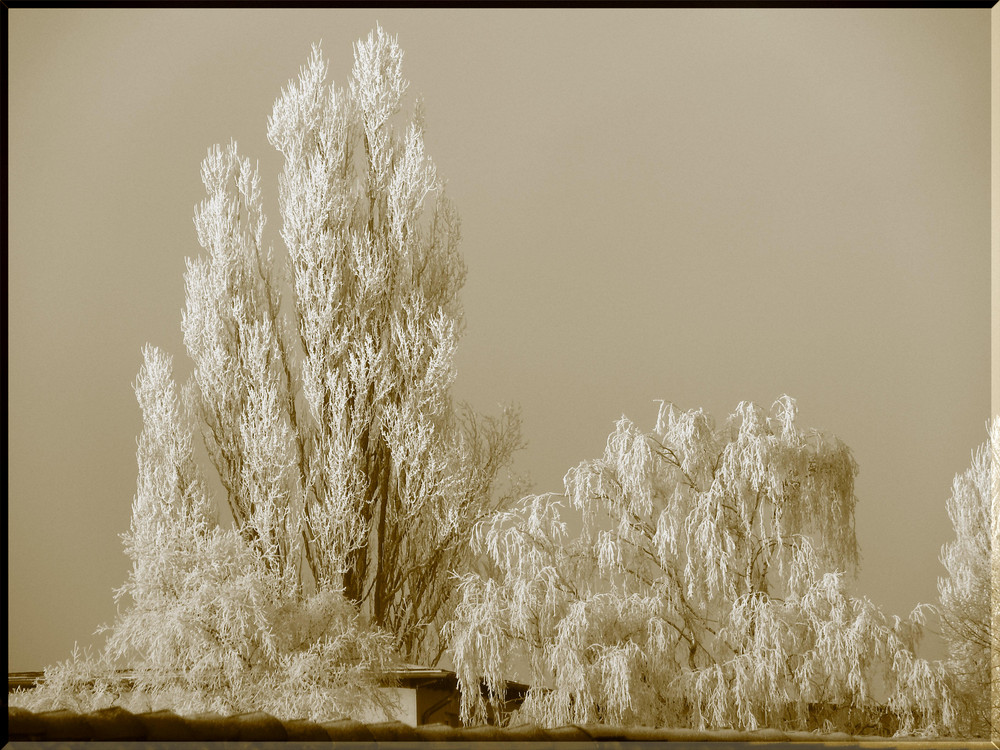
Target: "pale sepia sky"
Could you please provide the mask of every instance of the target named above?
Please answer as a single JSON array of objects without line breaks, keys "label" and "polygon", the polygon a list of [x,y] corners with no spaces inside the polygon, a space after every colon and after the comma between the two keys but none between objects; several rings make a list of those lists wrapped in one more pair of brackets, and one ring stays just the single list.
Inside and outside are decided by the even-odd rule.
[{"label": "pale sepia sky", "polygon": [[864,561],[856,590],[901,616],[920,601],[935,601],[939,549],[952,533],[944,505],[953,478],[984,438],[990,407],[990,15],[988,10],[683,10],[8,10],[9,195],[8,670],[34,670],[67,657],[74,644],[99,644],[93,630],[114,618],[113,592],[130,569],[118,536],[129,526],[140,415],[131,389],[146,341],[172,352],[179,379],[191,372],[180,335],[184,258],[199,253],[191,211],[203,195],[198,166],[211,145],[235,140],[261,167],[271,241],[278,250],[277,158],[264,133],[274,100],[320,39],[338,85],[348,80],[353,42],[381,23],[405,49],[404,73],[427,104],[427,146],[463,218],[466,332],[459,351],[456,395],[487,411],[508,400],[522,406],[527,447],[517,462],[539,491],[558,491],[567,468],[600,454],[614,422],[623,412],[645,429],[653,427],[659,398],[724,417],[743,399],[768,406],[784,392],[798,399],[801,425],[835,433],[851,447],[859,464],[857,530]]}]

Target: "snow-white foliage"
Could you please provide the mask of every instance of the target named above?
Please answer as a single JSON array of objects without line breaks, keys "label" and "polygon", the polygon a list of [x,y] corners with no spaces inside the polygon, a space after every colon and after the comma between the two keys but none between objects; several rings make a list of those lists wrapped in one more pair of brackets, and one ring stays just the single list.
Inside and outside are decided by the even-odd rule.
[{"label": "snow-white foliage", "polygon": [[[116,597],[130,602],[111,627],[106,649],[98,658],[75,658],[46,672],[45,683],[31,698],[35,707],[92,709],[105,700],[128,706],[167,707],[186,712],[207,710],[225,713],[266,710],[286,718],[309,717],[326,720],[386,704],[377,688],[384,672],[395,664],[390,636],[362,624],[354,607],[335,589],[303,595],[270,555],[245,539],[236,528],[223,529],[217,524],[193,455],[192,438],[182,414],[172,378],[170,357],[148,345],[135,388],[145,424],[138,443],[139,476],[131,529],[123,538],[134,569]],[[126,689],[110,668],[117,663],[134,667],[134,684]],[[79,687],[86,679],[95,682],[90,692]],[[314,688],[303,694],[302,685]]]},{"label": "snow-white foliage", "polygon": [[[518,672],[531,686],[518,718],[548,725],[595,722],[689,727],[818,727],[826,715],[840,728],[858,732],[890,713],[899,732],[940,731],[954,724],[954,711],[943,668],[913,656],[922,621],[919,609],[906,620],[885,618],[869,600],[848,595],[843,573],[857,568],[858,552],[853,523],[855,463],[847,447],[836,438],[796,427],[794,400],[782,396],[770,414],[746,402],[719,429],[702,410],[684,412],[663,404],[653,431],[644,433],[625,418],[618,422],[602,459],[583,462],[565,475],[565,494],[526,497],[516,509],[498,513],[478,526],[475,539],[494,565],[488,576],[468,574],[462,580],[463,601],[447,631],[462,687],[462,719],[481,722],[492,708],[477,686],[483,680],[496,700],[502,695],[504,679]],[[569,537],[565,516],[577,514],[578,537]]]},{"label": "snow-white foliage", "polygon": [[262,197],[257,169],[231,145],[212,148],[201,169],[207,195],[194,214],[197,236],[207,254],[188,262],[183,332],[195,372],[186,390],[241,537],[287,591],[341,589],[368,622],[391,633],[406,660],[435,663],[444,649],[439,630],[454,605],[456,587],[451,572],[469,570],[473,557],[467,540],[473,522],[500,504],[499,481],[520,438],[516,413],[485,419],[452,404],[453,364],[462,318],[458,295],[466,274],[458,249],[460,223],[424,146],[421,104],[409,118],[400,114],[407,83],[401,76],[402,50],[379,27],[355,47],[355,63],[347,90],[325,84],[327,67],[318,47],[278,99],[268,123],[268,139],[286,160],[279,178],[279,198],[288,265],[277,270],[272,249],[264,245]]},{"label": "snow-white foliage", "polygon": [[[458,297],[466,272],[458,251],[459,219],[424,148],[422,104],[408,118],[400,115],[406,82],[401,75],[402,51],[379,27],[356,46],[354,70],[346,90],[325,85],[326,66],[318,47],[278,99],[268,123],[268,139],[286,159],[278,185],[287,264],[279,264],[266,240],[260,175],[234,144],[212,147],[200,170],[207,195],[195,210],[194,224],[203,255],[187,262],[182,332],[194,370],[179,399],[168,356],[149,346],[135,387],[145,426],[138,442],[138,480],[131,530],[123,538],[134,569],[118,594],[121,610],[100,660],[80,659],[57,667],[35,701],[68,701],[70,679],[122,663],[137,670],[129,700],[166,704],[177,710],[267,710],[284,717],[331,718],[385,701],[377,688],[386,671],[402,660],[433,665],[444,651],[441,629],[458,601],[456,576],[477,564],[469,539],[474,523],[508,499],[499,488],[520,438],[517,414],[483,418],[451,401],[455,351],[463,319]],[[223,529],[196,459],[192,430],[197,428],[223,488],[233,524]]]},{"label": "snow-white foliage", "polygon": [[[1000,715],[999,692],[991,691],[991,661],[1000,650],[993,620],[1000,617],[1000,597],[998,561],[993,552],[998,534],[998,499],[1000,495],[1000,417],[994,417],[988,428],[987,441],[973,452],[970,468],[955,477],[946,508],[955,530],[955,539],[942,546],[941,561],[949,574],[938,581],[942,631],[949,648],[950,665],[957,677],[962,702],[961,727],[964,733],[975,736],[989,736],[992,721],[995,734],[1000,728],[996,717]],[[996,673],[992,686],[1000,684],[1000,673]]]}]

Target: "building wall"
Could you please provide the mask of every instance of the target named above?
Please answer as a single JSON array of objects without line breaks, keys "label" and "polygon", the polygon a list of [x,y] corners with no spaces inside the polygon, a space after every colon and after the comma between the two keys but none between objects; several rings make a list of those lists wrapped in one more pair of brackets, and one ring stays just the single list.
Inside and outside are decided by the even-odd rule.
[{"label": "building wall", "polygon": [[383,687],[378,690],[391,701],[393,707],[387,712],[376,709],[368,711],[360,711],[357,716],[352,716],[351,718],[364,723],[378,723],[388,721],[399,721],[411,726],[417,726],[418,721],[417,704],[417,689],[402,687]]},{"label": "building wall", "polygon": [[388,711],[372,710],[350,718],[366,723],[375,723],[389,721],[399,721],[410,726],[429,724],[444,724],[454,727],[462,726],[459,718],[460,696],[456,689],[451,689],[444,685],[432,685],[415,687],[392,687],[380,688],[380,692],[392,701],[394,707]]}]

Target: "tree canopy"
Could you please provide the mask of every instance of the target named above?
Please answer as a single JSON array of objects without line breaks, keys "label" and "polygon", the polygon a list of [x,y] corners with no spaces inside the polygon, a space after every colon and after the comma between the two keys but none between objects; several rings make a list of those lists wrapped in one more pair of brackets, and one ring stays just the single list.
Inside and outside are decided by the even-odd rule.
[{"label": "tree canopy", "polygon": [[968,735],[986,737],[1000,729],[1000,694],[991,686],[1000,684],[1000,639],[995,629],[1000,607],[1000,562],[996,558],[994,545],[1000,531],[997,502],[1000,497],[1000,417],[994,417],[989,427],[986,441],[973,452],[970,467],[956,476],[946,505],[956,536],[941,548],[941,561],[948,573],[938,581],[942,632],[948,645],[950,668],[957,681],[962,708],[960,712],[961,728]]},{"label": "tree canopy", "polygon": [[[138,669],[137,696],[182,710],[269,710],[279,716],[331,719],[385,703],[376,689],[386,671],[404,661],[435,664],[445,648],[441,630],[458,602],[456,573],[469,572],[477,560],[469,541],[474,523],[498,509],[513,490],[507,467],[521,441],[516,411],[488,418],[453,403],[454,357],[463,324],[459,293],[465,278],[458,216],[424,147],[423,104],[403,115],[402,50],[380,27],[355,46],[355,64],[346,89],[325,84],[327,66],[318,47],[278,98],[267,124],[269,142],[285,157],[278,186],[286,264],[266,242],[260,174],[234,143],[211,148],[200,169],[207,196],[195,209],[194,223],[203,255],[187,261],[182,331],[194,371],[181,390],[175,384],[170,355],[148,345],[135,387],[144,425],[138,443],[138,477],[131,529],[124,537],[133,570],[116,597],[124,604],[99,660],[76,658],[51,672],[50,683],[65,684],[62,676],[103,674],[89,705],[100,707],[101,696],[122,693],[105,669],[113,660]],[[233,524],[222,522],[198,458],[197,432],[221,485]]]},{"label": "tree canopy", "polygon": [[453,570],[467,570],[471,560],[467,539],[472,523],[503,500],[497,489],[520,439],[517,416],[507,409],[500,417],[484,418],[453,404],[450,394],[462,314],[458,295],[466,274],[459,250],[459,219],[424,148],[422,104],[397,127],[407,83],[401,73],[402,53],[395,39],[378,29],[356,45],[354,69],[346,89],[325,84],[327,67],[318,47],[278,99],[268,123],[268,139],[286,160],[279,179],[282,234],[289,261],[282,274],[263,239],[264,219],[259,175],[234,146],[213,148],[201,168],[207,196],[194,213],[198,239],[207,254],[188,262],[183,332],[195,370],[187,392],[240,534],[270,570],[303,588],[342,589],[368,622],[392,634],[404,659],[434,664],[444,650],[439,631],[454,602]]},{"label": "tree canopy", "polygon": [[[797,427],[795,401],[782,396],[769,413],[746,401],[719,427],[701,409],[684,412],[663,404],[653,429],[645,433],[624,417],[617,423],[602,458],[582,463],[565,474],[565,493],[531,496],[477,526],[476,541],[494,566],[488,575],[467,574],[462,583],[463,601],[448,632],[463,689],[463,718],[480,721],[503,693],[504,679],[518,670],[531,686],[519,718],[551,725],[594,722],[747,729],[765,726],[811,728],[824,714],[847,710],[851,720],[838,719],[838,729],[861,729],[890,712],[901,730],[951,726],[955,715],[943,670],[914,655],[923,616],[919,608],[906,620],[885,618],[867,599],[849,596],[844,579],[859,563],[854,524],[856,464],[848,448],[835,437]],[[485,699],[475,687],[481,679],[491,688]],[[580,533],[571,535],[570,512]]]}]

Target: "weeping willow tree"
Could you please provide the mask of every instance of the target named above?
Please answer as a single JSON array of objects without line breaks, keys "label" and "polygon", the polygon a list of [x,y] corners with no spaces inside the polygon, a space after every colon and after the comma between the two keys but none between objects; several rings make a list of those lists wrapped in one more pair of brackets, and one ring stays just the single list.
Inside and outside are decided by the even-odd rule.
[{"label": "weeping willow tree", "polygon": [[1000,497],[1000,417],[995,417],[990,425],[987,440],[973,452],[970,468],[955,477],[946,508],[956,536],[941,548],[941,561],[949,574],[938,581],[942,632],[948,645],[950,666],[957,679],[960,701],[960,730],[967,735],[984,737],[1000,735],[1000,641],[995,620],[1000,618],[1000,564],[995,553],[999,527],[998,517]]},{"label": "weeping willow tree", "polygon": [[643,432],[624,417],[615,427],[602,459],[583,462],[565,475],[565,493],[533,496],[477,526],[476,542],[491,561],[490,575],[467,575],[462,582],[463,599],[448,633],[461,684],[463,720],[475,723],[500,706],[506,677],[518,673],[531,685],[518,718],[547,725],[596,722],[703,728],[836,728],[851,731],[942,731],[956,720],[943,668],[914,656],[924,616],[919,608],[906,620],[885,618],[869,600],[848,595],[845,578],[859,565],[854,526],[856,465],[847,447],[834,437],[797,428],[795,402],[783,396],[770,414],[746,402],[719,428],[702,410],[683,412],[664,404],[652,432]]}]

